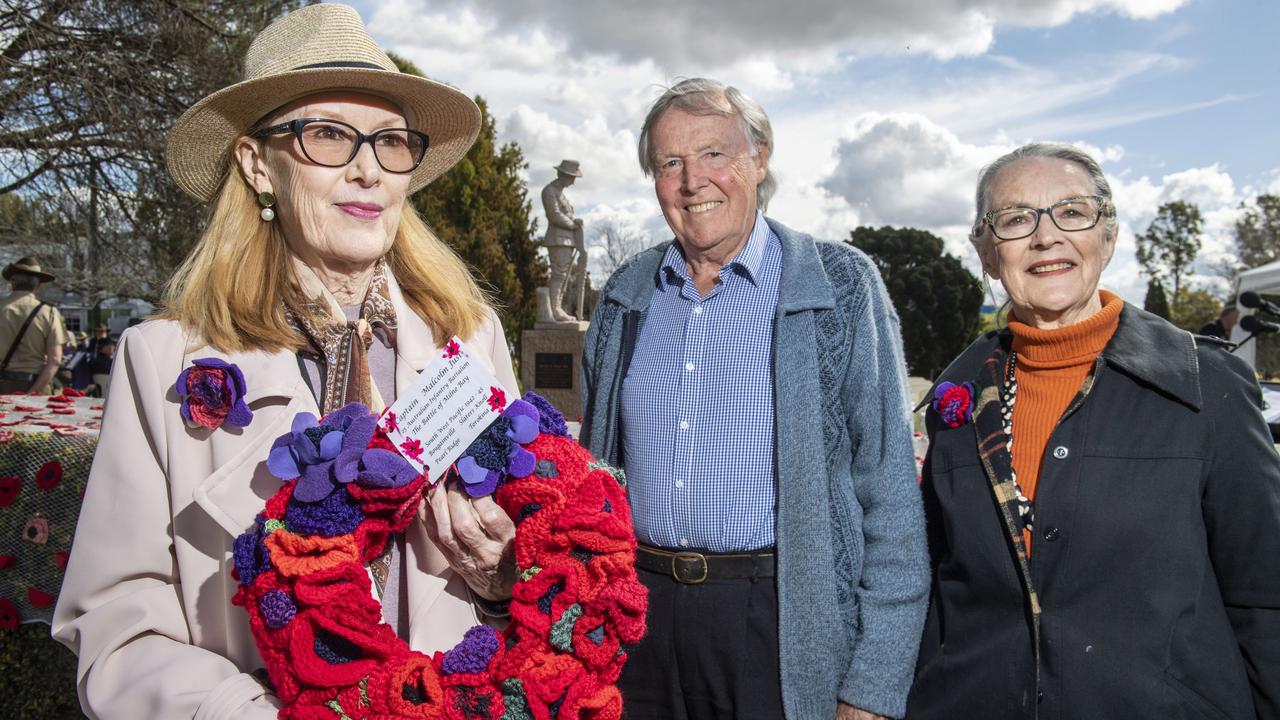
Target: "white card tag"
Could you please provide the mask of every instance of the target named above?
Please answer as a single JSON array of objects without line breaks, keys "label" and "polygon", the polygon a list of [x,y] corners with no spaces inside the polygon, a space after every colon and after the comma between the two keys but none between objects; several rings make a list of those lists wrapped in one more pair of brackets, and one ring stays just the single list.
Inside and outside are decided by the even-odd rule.
[{"label": "white card tag", "polygon": [[383,413],[379,422],[401,454],[434,485],[469,446],[500,414],[509,403],[500,383],[458,338],[454,336],[442,350],[442,354],[422,371],[414,385]]}]

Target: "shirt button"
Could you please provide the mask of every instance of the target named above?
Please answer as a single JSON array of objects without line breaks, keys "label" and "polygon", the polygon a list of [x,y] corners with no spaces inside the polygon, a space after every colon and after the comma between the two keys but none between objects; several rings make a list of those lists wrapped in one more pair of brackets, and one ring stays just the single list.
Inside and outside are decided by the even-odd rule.
[{"label": "shirt button", "polygon": [[676,488],[683,488],[684,486],[684,481],[682,480],[676,480],[674,484]]},{"label": "shirt button", "polygon": [[1059,539],[1061,533],[1058,527],[1054,526],[1047,529],[1044,534],[1044,539],[1048,542],[1053,542]]},{"label": "shirt button", "polygon": [[1053,456],[1057,459],[1061,460],[1068,457],[1069,451],[1067,447],[1063,446],[1057,446],[1053,451]]},{"label": "shirt button", "polygon": [[681,420],[679,424],[680,429],[685,430],[689,429],[689,424],[687,421]]},{"label": "shirt button", "polygon": [[703,312],[703,308],[699,305],[694,307],[693,312],[695,314],[700,314]]},{"label": "shirt button", "polygon": [[688,371],[693,371],[695,366],[692,362],[687,362],[684,368]]},{"label": "shirt button", "polygon": [[681,547],[688,547],[689,544],[686,538],[680,538],[678,542]]}]

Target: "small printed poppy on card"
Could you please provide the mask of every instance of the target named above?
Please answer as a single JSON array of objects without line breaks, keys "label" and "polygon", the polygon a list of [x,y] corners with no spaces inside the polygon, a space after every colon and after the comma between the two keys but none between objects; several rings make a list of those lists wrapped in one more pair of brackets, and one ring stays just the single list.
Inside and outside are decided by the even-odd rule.
[{"label": "small printed poppy on card", "polygon": [[506,400],[505,393],[501,388],[494,386],[490,386],[490,396],[488,401],[491,411],[496,412],[500,412],[504,410],[507,404]]}]

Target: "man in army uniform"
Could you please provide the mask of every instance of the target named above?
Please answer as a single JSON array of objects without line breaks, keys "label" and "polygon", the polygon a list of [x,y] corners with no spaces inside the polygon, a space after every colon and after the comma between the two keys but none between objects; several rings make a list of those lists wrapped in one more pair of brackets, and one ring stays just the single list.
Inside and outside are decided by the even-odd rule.
[{"label": "man in army uniform", "polygon": [[547,230],[542,243],[548,250],[550,270],[548,285],[551,319],[558,321],[574,321],[574,317],[563,309],[563,302],[566,286],[573,286],[570,281],[575,252],[581,253],[581,261],[586,259],[582,219],[574,219],[572,207],[563,191],[573,185],[576,179],[582,176],[577,160],[563,160],[556,168],[558,177],[543,188],[541,196],[547,220]]},{"label": "man in army uniform", "polygon": [[0,393],[25,392],[44,394],[48,392],[50,382],[61,364],[63,347],[68,341],[63,319],[58,309],[35,296],[41,283],[53,281],[56,276],[43,271],[35,257],[27,256],[7,265],[2,272],[3,279],[10,282],[12,291],[8,297],[0,301],[0,349],[3,359],[0,363]]}]

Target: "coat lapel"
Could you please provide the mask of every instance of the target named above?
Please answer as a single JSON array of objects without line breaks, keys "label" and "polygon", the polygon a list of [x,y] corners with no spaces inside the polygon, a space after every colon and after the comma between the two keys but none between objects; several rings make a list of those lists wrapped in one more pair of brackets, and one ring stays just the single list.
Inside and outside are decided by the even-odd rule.
[{"label": "coat lapel", "polygon": [[[256,515],[263,510],[265,503],[280,487],[281,481],[270,474],[265,465],[270,446],[277,437],[289,430],[294,416],[302,411],[319,412],[314,398],[302,378],[296,354],[290,351],[238,353],[224,354],[206,348],[185,357],[183,367],[188,366],[195,357],[219,357],[240,367],[246,379],[246,401],[256,417],[248,426],[238,431],[222,428],[213,431],[193,430],[189,433],[208,433],[204,441],[213,444],[212,451],[217,467],[212,473],[196,484],[193,490],[193,500],[233,537],[242,533],[252,524]],[[231,456],[224,462],[217,462],[216,458],[227,453]],[[245,477],[250,478],[249,493],[245,491]]]}]

